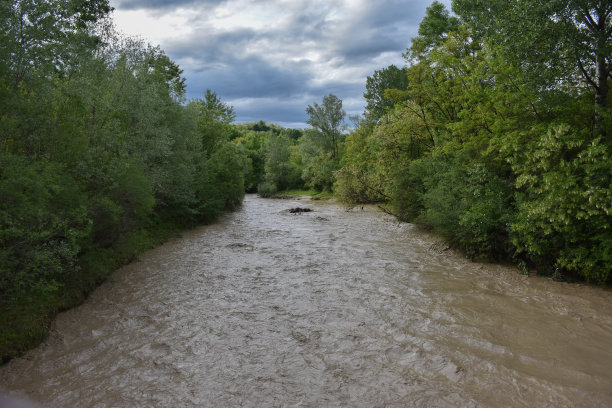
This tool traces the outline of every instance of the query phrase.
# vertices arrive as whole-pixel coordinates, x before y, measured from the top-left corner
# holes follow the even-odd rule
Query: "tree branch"
[[[591,32],[595,33],[597,31],[597,25],[594,20],[590,13],[590,11],[585,7],[583,7],[583,9],[584,15],[587,20],[585,23]]]
[[[597,90],[599,89],[598,85],[593,80],[585,69],[580,59],[578,57],[576,60],[581,71],[588,83],[592,86]]]
[[[399,218],[399,216],[398,215],[393,213],[381,205],[377,205],[377,206],[381,211],[385,213],[393,216],[397,218]]]
[[[592,33],[596,33],[594,32],[597,31],[595,27],[596,25],[591,14],[587,8],[583,7],[582,11],[584,14],[585,19],[586,17],[586,21],[584,22],[588,28]]]

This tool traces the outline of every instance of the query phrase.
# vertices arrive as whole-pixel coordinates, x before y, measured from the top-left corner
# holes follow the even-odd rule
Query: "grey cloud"
[[[214,89],[223,100],[236,101],[238,121],[264,120],[280,123],[302,123],[306,120],[304,111],[307,104],[321,101],[323,96],[332,93],[343,99],[352,101],[344,107],[350,113],[358,113],[362,106],[359,102],[365,89],[366,76],[381,68],[380,61],[402,65],[402,55],[417,32],[419,22],[431,0],[384,0],[367,3],[359,9],[340,9],[338,3],[309,0],[299,0],[283,3],[282,18],[265,25],[263,29],[239,28],[225,31],[210,24],[209,19],[215,17],[214,8],[226,3],[234,3],[245,9],[253,4],[262,5],[260,0],[175,0],[171,1],[153,0],[116,0],[118,9],[144,9],[153,14],[168,12],[174,7],[184,7],[192,11],[189,22],[194,28],[192,34],[179,39],[170,39],[161,45],[168,55],[184,69],[187,82],[188,97],[201,97],[206,88]],[[318,54],[323,61],[321,65],[307,59],[312,52]],[[266,1],[272,7],[278,6],[278,1]],[[342,74],[329,75],[341,68]],[[449,7],[451,0],[442,0]],[[330,19],[332,12],[337,18]],[[389,59],[395,53],[398,57]]]
[[[133,10],[139,9],[154,10],[166,10],[178,7],[212,6],[217,6],[226,2],[228,0],[116,0],[116,9]]]
[[[430,5],[431,1],[414,0],[410,1],[402,0],[387,0],[383,1],[371,2],[367,14],[364,15],[364,19],[359,22],[365,24],[370,27],[388,27],[397,23],[403,26],[414,26],[419,24],[424,14],[426,7]]]
[[[342,54],[346,63],[351,61],[362,62],[362,61],[372,59],[384,52],[393,51],[398,51],[401,53],[405,48],[404,43],[385,35],[376,36],[372,35],[367,38],[346,44],[345,43],[342,49]]]
[[[204,64],[213,64],[224,61],[237,59],[249,46],[249,44],[261,38],[261,34],[251,29],[242,29],[230,32],[218,33],[210,31],[199,31],[190,37],[177,40],[169,40],[167,46],[167,51],[170,56],[177,59],[186,58],[192,58]]]
[[[393,0],[369,2],[368,7],[360,14],[354,16],[353,20],[347,23],[345,28],[339,37],[330,39],[333,45],[330,50],[333,54],[341,57],[344,64],[365,64],[384,52],[395,51],[400,55],[404,52],[409,45],[411,38],[415,36],[426,7],[428,3],[416,0],[409,1]]]
[[[289,99],[274,98],[270,99],[256,99],[244,101],[242,100],[228,101],[235,106],[237,111],[245,112],[240,118],[240,122],[251,122],[260,120],[263,118],[268,121],[290,127],[304,127],[299,124],[304,124],[307,118],[304,101],[300,99]],[[275,112],[272,118],[270,112]]]
[[[285,97],[301,93],[305,86],[311,79],[309,73],[294,63],[292,69],[275,66],[262,59],[256,58],[227,60],[221,65],[198,69],[195,80],[199,84],[218,91],[220,95],[230,98],[273,97]]]

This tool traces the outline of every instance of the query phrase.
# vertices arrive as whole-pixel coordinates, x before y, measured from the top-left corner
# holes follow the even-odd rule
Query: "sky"
[[[342,99],[347,115],[363,114],[366,78],[377,70],[393,64],[400,67],[406,64],[401,54],[409,47],[411,38],[417,35],[418,27],[431,0],[148,0],[111,0],[114,21],[118,29],[125,34],[139,37],[153,45],[159,45],[184,71],[187,87],[187,98],[202,98],[206,89],[211,89],[225,102],[233,106],[237,114],[236,123],[264,120],[285,127],[306,128],[306,106],[322,102],[323,97],[331,93]],[[450,0],[441,0],[446,5],[450,10]]]

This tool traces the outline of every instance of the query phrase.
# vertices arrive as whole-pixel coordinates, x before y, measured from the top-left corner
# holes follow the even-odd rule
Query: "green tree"
[[[457,30],[459,25],[459,18],[451,16],[445,6],[438,1],[434,1],[426,10],[426,14],[419,25],[418,36],[412,39],[412,44],[409,51],[411,56],[418,58],[419,56],[426,55],[443,42],[448,36],[448,34]]]
[[[236,132],[231,124],[234,118],[233,109],[219,100],[213,92],[208,91],[204,99],[184,105],[184,80],[181,69],[158,48],[117,34],[104,18],[110,9],[106,1],[1,1],[0,6],[0,252],[0,358],[6,360],[37,344],[44,336],[54,313],[82,301],[85,294],[117,267],[166,237],[173,230],[211,219],[222,211],[238,205],[244,193],[244,175],[248,160],[242,146],[228,142]]]
[[[316,102],[312,105],[308,105],[306,112],[309,117],[306,122],[317,132],[322,136],[318,138],[319,144],[323,150],[329,151],[332,159],[339,159],[339,145],[341,141],[342,133],[345,128],[344,120],[347,113],[342,108],[342,100],[332,94],[323,97],[321,106]]]
[[[282,133],[278,135],[272,133],[267,136],[265,149],[266,153],[265,168],[265,182],[273,185],[276,190],[283,190],[294,187],[298,187],[301,183],[300,170],[291,160],[291,141],[287,135]]]
[[[193,113],[198,118],[197,123],[198,131],[202,138],[202,145],[204,150],[210,154],[218,143],[225,140],[229,140],[233,130],[231,124],[235,119],[236,116],[233,107],[227,104],[220,99],[217,94],[207,88],[204,99],[198,98],[190,101],[187,106]]]
[[[380,148],[379,139],[373,136],[374,126],[361,121],[359,126],[347,135],[345,143],[345,153],[340,168],[335,174],[334,194],[345,204],[352,205],[363,203],[382,202],[388,200],[387,189],[389,179],[378,156]]]
[[[470,27],[478,38],[482,38],[501,47],[512,61],[519,63],[530,79],[529,84],[541,91],[558,88],[559,84],[570,86],[580,86],[583,82],[593,90],[595,103],[600,109],[606,106],[609,89],[608,83],[612,69],[612,4],[606,0],[554,0],[543,2],[536,2],[525,0],[479,2],[472,0],[453,0],[453,9]]]
[[[220,212],[224,210],[236,208],[241,203],[245,193],[244,176],[248,169],[248,158],[245,149],[240,145],[226,141],[221,143],[218,147],[212,154],[208,163],[208,168],[210,172],[210,177],[209,181],[213,182],[212,189],[214,192],[211,197],[222,205],[217,211]],[[210,197],[203,197],[206,201]]]
[[[391,98],[388,91],[392,90],[405,92],[408,85],[407,68],[399,68],[394,65],[391,65],[383,69],[376,70],[372,76],[368,76],[366,80],[366,91],[363,96],[366,100],[366,112],[365,116],[370,120],[375,121],[379,119],[401,99],[399,98]]]
[[[344,120],[346,114],[342,107],[342,102],[336,95],[331,94],[324,97],[321,105],[315,103],[306,107],[306,112],[309,116],[307,123],[312,127],[305,130],[300,142],[299,148],[304,164],[302,178],[311,188],[322,190],[331,190],[334,180],[334,173],[339,167],[344,136],[343,131],[346,127]]]

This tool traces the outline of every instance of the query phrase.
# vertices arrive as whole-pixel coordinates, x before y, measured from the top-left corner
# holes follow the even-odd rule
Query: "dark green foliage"
[[[99,23],[109,10],[108,1],[66,1],[22,1],[2,2],[0,6],[0,181],[0,358],[5,361],[23,352],[43,339],[54,314],[83,300],[87,293],[119,266],[132,260],[139,253],[167,238],[172,231],[212,219],[223,211],[237,207],[244,194],[244,178],[249,165],[245,148],[229,141],[236,133],[231,122],[234,118],[233,108],[222,102],[214,92],[207,91],[204,98],[183,105],[185,82],[180,68],[157,47],[148,46],[137,40],[119,38],[106,24]]]
[[[240,145],[232,143],[226,142],[218,147],[212,154],[208,163],[208,167],[212,177],[213,187],[216,191],[215,199],[223,203],[221,209],[234,209],[241,203],[245,193],[244,182],[244,174],[246,173],[248,164],[246,152]]]
[[[304,183],[301,177],[302,171],[302,162],[298,149],[303,131],[298,129],[286,129],[274,124],[268,124],[262,120],[257,123],[249,123],[238,125],[235,127],[241,134],[232,141],[242,146],[249,159],[245,176],[245,188],[247,192],[257,192],[262,196],[269,197],[274,195],[276,191],[303,187]]]
[[[266,198],[274,197],[278,191],[278,190],[276,186],[273,182],[269,181],[265,181],[261,183],[258,186],[257,193],[258,191],[259,196]]]
[[[258,185],[264,177],[265,173],[265,152],[264,147],[267,133],[263,132],[257,132],[248,130],[242,130],[241,135],[233,140],[233,142],[242,145],[248,157],[247,170],[245,177],[245,191],[249,193],[253,193],[258,191]]]
[[[408,196],[403,199],[405,214],[413,220],[431,227],[450,242],[464,250],[468,257],[473,258],[498,259],[508,257],[508,229],[512,191],[511,186],[483,163],[471,161],[464,153],[449,157],[442,155],[426,156],[411,163],[408,173],[411,175],[404,181]]]
[[[366,91],[363,96],[366,100],[366,120],[377,121],[400,100],[391,100],[389,90],[398,91],[405,91],[408,85],[407,68],[399,68],[394,65],[390,65],[389,67],[375,71],[373,75],[366,78]]]

